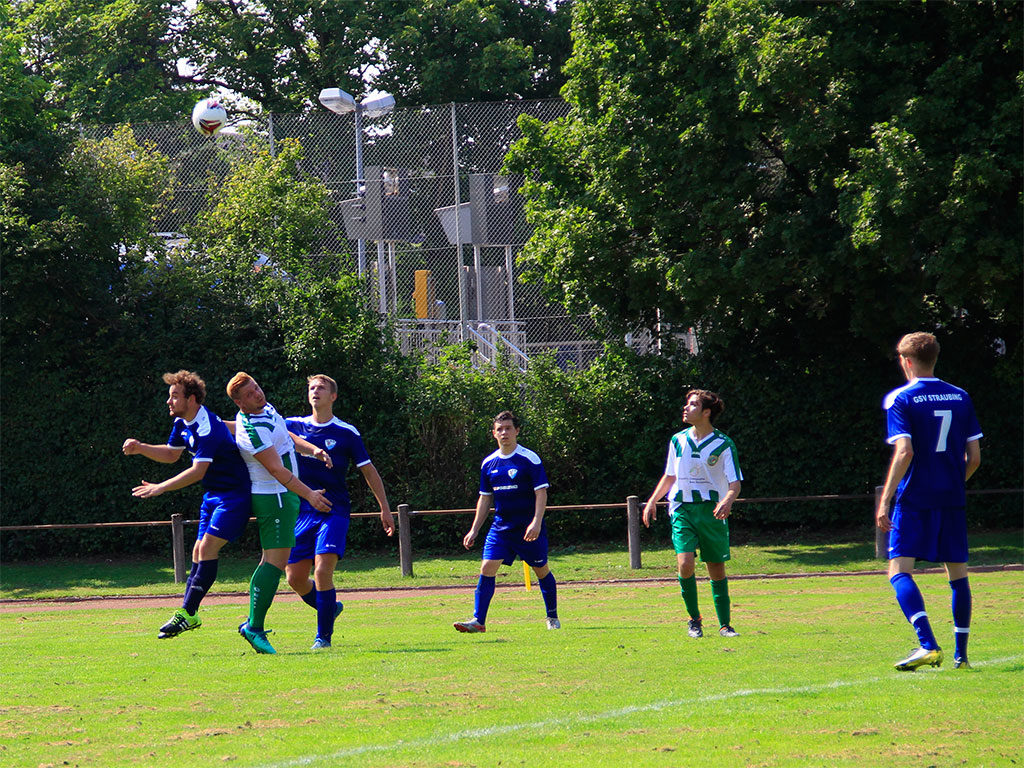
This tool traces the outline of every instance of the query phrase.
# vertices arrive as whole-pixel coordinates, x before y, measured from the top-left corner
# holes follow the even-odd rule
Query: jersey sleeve
[[[965,395],[968,404],[967,415],[968,420],[966,432],[967,435],[966,442],[973,442],[979,440],[983,435],[980,425],[976,417],[976,413],[972,402],[969,395]]]
[[[481,472],[479,494],[489,496],[494,494],[493,489],[490,482],[487,471],[487,465],[485,462],[481,467]]]
[[[532,468],[532,474],[534,483],[533,487],[534,491],[549,487],[549,482],[542,462],[538,461]]]
[[[361,467],[372,462],[361,436],[357,433],[352,433],[349,442],[349,453],[352,463],[357,467]]]
[[[886,410],[887,428],[887,434],[886,443],[893,444],[901,438],[911,438],[911,428],[906,398],[900,395],[895,397],[888,406]]]
[[[250,424],[244,417],[240,417],[236,422],[236,428],[235,437],[237,446],[239,450],[250,455],[254,455],[266,449],[271,446],[260,438],[255,427]]]
[[[741,481],[744,479],[739,465],[737,452],[735,446],[730,439],[727,449],[722,453],[723,465],[723,472],[728,483]]]
[[[176,419],[173,423],[167,441],[167,445],[176,448],[186,448],[187,445],[183,431],[183,421]]]
[[[678,472],[678,467],[677,456],[680,451],[677,442],[678,438],[674,437],[670,440],[667,452],[666,460],[665,464],[664,475],[675,477]]]
[[[219,447],[219,438],[213,433],[196,436],[196,447],[193,459],[194,463],[212,462],[217,454]]]

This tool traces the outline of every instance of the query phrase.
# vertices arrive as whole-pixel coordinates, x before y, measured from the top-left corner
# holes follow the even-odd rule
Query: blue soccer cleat
[[[249,643],[256,652],[262,654],[276,654],[276,651],[267,639],[267,634],[272,630],[255,630],[251,629],[246,621],[241,624],[238,629],[239,634]]]

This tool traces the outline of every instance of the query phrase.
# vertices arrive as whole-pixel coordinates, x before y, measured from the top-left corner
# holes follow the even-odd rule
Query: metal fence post
[[[884,486],[875,486],[874,506],[872,516],[872,522],[874,523],[875,537],[875,559],[888,560],[888,548],[889,534],[877,527],[877,521],[875,514],[881,499]]]
[[[185,550],[183,524],[184,518],[182,514],[178,513],[171,514],[172,542],[174,569],[174,580],[176,584],[185,582],[186,578],[186,555]]]
[[[639,497],[632,495],[627,498],[627,512],[628,546],[630,558],[630,565],[631,569],[641,569],[640,528],[640,514]]]
[[[399,548],[401,572],[403,577],[412,577],[413,575],[411,540],[410,519],[410,505],[401,503],[398,507],[398,518]]]

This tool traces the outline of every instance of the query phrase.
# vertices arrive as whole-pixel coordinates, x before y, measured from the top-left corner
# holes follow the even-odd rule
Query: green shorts
[[[265,549],[292,548],[295,544],[295,527],[300,505],[300,499],[295,493],[288,492],[280,494],[252,494],[252,509],[257,521],[260,534],[261,547]]]
[[[700,551],[701,560],[705,562],[724,562],[730,559],[728,520],[718,520],[713,515],[717,502],[698,502],[677,504],[671,519],[673,544],[677,554]]]

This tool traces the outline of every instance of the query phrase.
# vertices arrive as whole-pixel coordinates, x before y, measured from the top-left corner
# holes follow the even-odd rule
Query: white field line
[[[526,731],[535,731],[590,723],[648,712],[657,712],[668,709],[691,708],[695,704],[753,697],[813,693],[880,682],[883,678],[873,677],[847,681],[834,681],[822,684],[786,687],[741,689],[732,692],[656,702],[615,709],[592,714],[463,730],[410,741],[398,740],[386,743],[370,744],[343,749],[327,754],[310,755],[277,762],[260,764],[253,768],[293,768],[327,763],[331,761],[372,753],[385,753],[402,749],[419,749]],[[1021,660],[1024,655],[1015,655],[974,663],[975,668]]]

